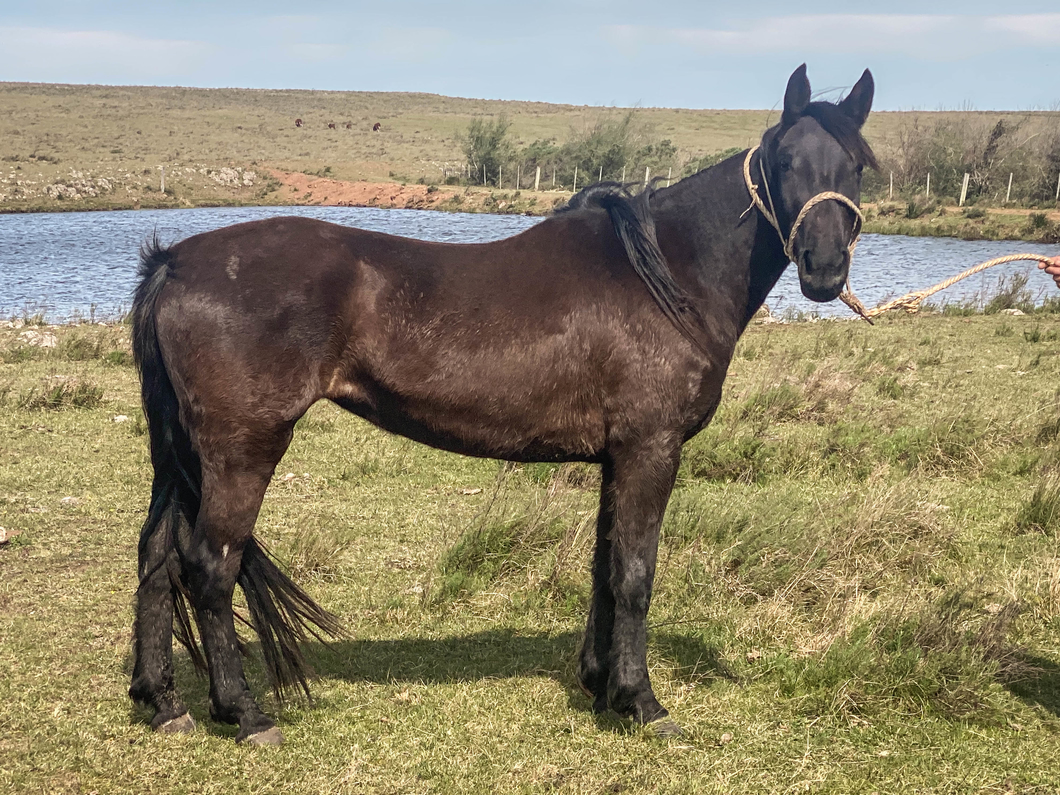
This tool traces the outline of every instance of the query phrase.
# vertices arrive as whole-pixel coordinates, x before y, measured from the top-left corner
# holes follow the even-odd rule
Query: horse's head
[[[860,230],[860,215],[841,198],[821,195],[835,192],[856,205],[860,202],[861,173],[865,166],[877,168],[875,157],[859,131],[870,112],[874,89],[872,74],[867,69],[846,98],[837,103],[809,101],[812,94],[803,64],[790,77],[784,99],[784,108],[780,123],[765,133],[760,151],[767,192],[789,255],[797,264],[802,292],[809,299],[820,302],[834,300],[844,288],[850,264],[850,246]]]

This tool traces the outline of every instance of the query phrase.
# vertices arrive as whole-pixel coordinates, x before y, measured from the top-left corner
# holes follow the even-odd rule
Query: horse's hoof
[[[196,725],[189,713],[186,712],[181,715],[166,721],[154,727],[154,730],[160,733],[171,734],[190,733],[194,731]]]
[[[684,736],[684,730],[674,721],[667,717],[662,717],[645,724],[645,730],[657,737],[666,739]]]
[[[284,738],[281,731],[278,727],[274,726],[268,729],[248,736],[242,742],[252,745],[263,746],[277,746],[282,745]]]

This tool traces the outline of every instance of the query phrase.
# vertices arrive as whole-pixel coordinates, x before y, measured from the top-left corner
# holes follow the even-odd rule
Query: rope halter
[[[804,204],[791,227],[789,233],[785,235],[779,224],[761,158],[759,158],[759,168],[768,203],[768,207],[759,195],[757,184],[753,182],[751,175],[751,163],[753,155],[761,148],[757,145],[748,151],[743,164],[743,173],[746,186],[753,202],[740,217],[744,217],[755,206],[777,232],[783,244],[783,250],[789,261],[795,262],[793,246],[797,232],[811,209],[821,202],[835,200],[851,209],[856,217],[849,249],[852,258],[861,233],[864,220],[861,210],[850,198],[838,192],[827,191],[816,194]]]

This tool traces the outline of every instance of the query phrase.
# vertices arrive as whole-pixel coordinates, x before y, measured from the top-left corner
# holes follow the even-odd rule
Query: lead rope
[[[1053,262],[1051,258],[1041,255],[1028,253],[1007,255],[983,262],[955,276],[945,280],[927,289],[911,292],[901,297],[867,310],[852,292],[845,291],[840,297],[852,310],[871,323],[872,318],[891,310],[900,308],[911,314],[918,312],[923,300],[932,295],[951,286],[961,280],[994,266],[1015,261],[1034,261],[1047,264]]]
[[[752,180],[750,170],[751,159],[760,146],[755,146],[748,151],[743,166],[745,183],[752,200],[751,205],[740,215],[743,219],[755,206],[777,232],[781,239],[784,252],[789,261],[794,261],[792,246],[797,231],[810,210],[819,203],[828,200],[836,200],[853,210],[856,218],[852,240],[849,247],[851,265],[864,221],[863,215],[859,207],[845,195],[829,191],[820,193],[808,200],[798,214],[789,234],[785,237],[777,219],[761,159],[759,161],[759,168],[769,205],[768,209],[758,193],[758,186]],[[1014,254],[1000,257],[981,263],[957,275],[926,289],[912,292],[871,309],[866,308],[854,293],[850,285],[850,274],[849,270],[845,289],[838,296],[851,310],[871,324],[873,318],[892,310],[900,308],[911,314],[918,312],[924,299],[966,278],[996,265],[1022,260],[1051,263],[1051,259],[1042,255],[1032,254]]]

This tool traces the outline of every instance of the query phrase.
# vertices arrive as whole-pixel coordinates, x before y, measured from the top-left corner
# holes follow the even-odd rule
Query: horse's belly
[[[383,383],[370,379],[350,380],[328,397],[386,430],[435,447],[464,454],[522,461],[545,460],[594,460],[605,445],[604,408],[594,404],[589,389],[552,383],[546,386],[521,377],[499,378],[499,365],[490,375],[463,373],[449,377],[439,374],[417,380]]]

